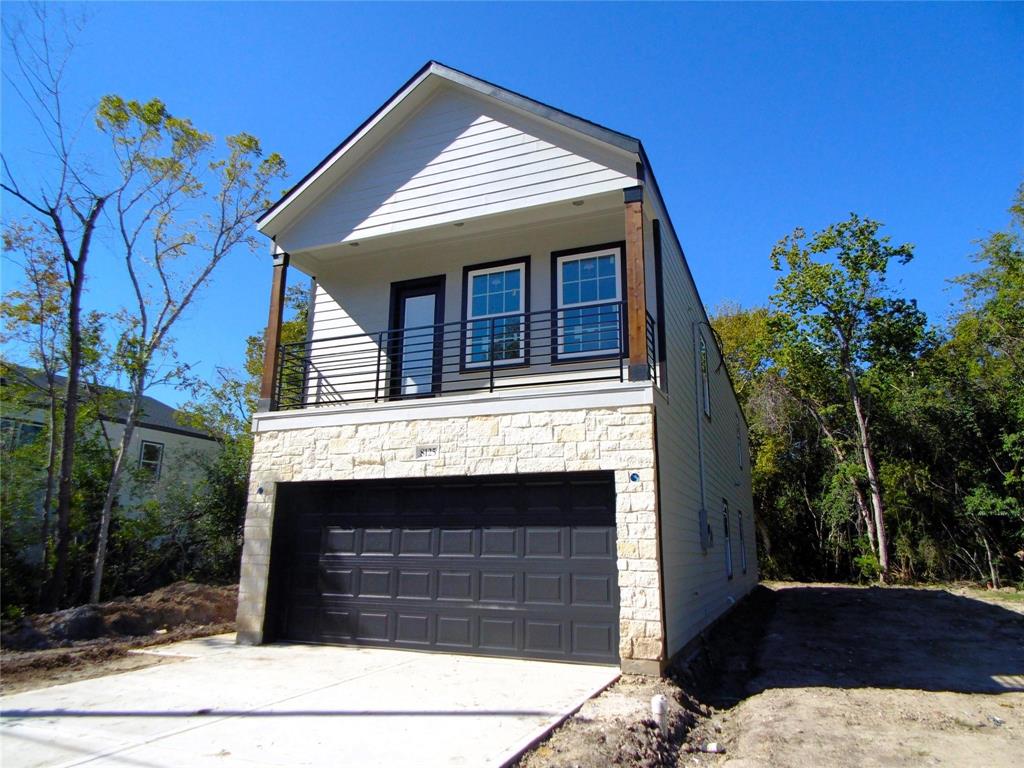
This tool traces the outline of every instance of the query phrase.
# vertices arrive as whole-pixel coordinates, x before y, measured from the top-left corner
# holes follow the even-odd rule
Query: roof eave
[[[431,60],[421,68],[372,114],[326,156],[294,186],[257,219],[256,228],[263,233],[275,217],[387,114],[430,75],[435,75],[462,87],[529,113],[624,151],[640,156],[643,147],[637,138],[618,132],[463,72]]]

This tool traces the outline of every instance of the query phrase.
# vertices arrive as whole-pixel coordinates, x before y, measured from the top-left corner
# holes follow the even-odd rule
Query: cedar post
[[[281,329],[287,280],[287,272],[289,261],[289,254],[277,250],[275,245],[273,256],[273,271],[268,322],[265,335],[264,359],[258,408],[260,412],[269,411],[273,407],[274,391],[274,381],[278,366]]]
[[[642,381],[650,379],[647,353],[647,321],[644,240],[643,186],[636,186],[624,189],[626,243],[625,248],[628,345],[629,357],[629,381]]]

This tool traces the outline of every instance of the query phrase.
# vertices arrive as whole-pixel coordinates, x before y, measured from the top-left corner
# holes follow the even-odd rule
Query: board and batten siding
[[[710,374],[711,417],[705,417],[699,400],[693,323],[705,320],[696,292],[674,238],[663,219],[663,255],[668,377],[668,398],[657,398],[659,486],[667,650],[670,657],[756,585],[758,577],[747,433],[734,392],[719,358],[717,346],[706,324],[699,326],[707,344]],[[698,445],[698,417],[704,421],[705,503],[714,539],[706,554],[701,547],[699,512],[702,505]],[[723,499],[728,502],[733,560],[733,579],[727,578],[722,515]],[[737,513],[742,512],[748,570],[743,574]],[[742,468],[737,458],[737,418],[740,426]]]
[[[544,122],[487,98],[442,87],[385,138],[361,161],[276,238],[279,246],[290,252],[418,228],[621,189],[635,183],[635,158],[624,152]]]

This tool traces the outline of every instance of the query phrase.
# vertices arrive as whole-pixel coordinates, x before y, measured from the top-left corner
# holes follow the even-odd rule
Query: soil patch
[[[0,693],[6,694],[170,662],[176,659],[161,656],[129,654],[130,650],[203,636],[233,631],[238,586],[214,586],[179,582],[145,595],[32,616],[4,626],[0,641]]]
[[[1024,602],[1004,594],[930,588],[863,588],[840,585],[769,584],[758,589],[708,634],[687,667],[662,680],[625,679],[589,703],[519,764],[525,768],[558,768],[617,765],[804,768],[919,765],[1017,767],[1024,741]],[[668,697],[675,715],[667,735],[659,734],[650,718],[650,696],[659,692]]]

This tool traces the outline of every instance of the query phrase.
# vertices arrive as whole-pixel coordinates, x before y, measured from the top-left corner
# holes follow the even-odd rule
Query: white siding
[[[700,327],[707,344],[710,371],[711,417],[699,416],[704,422],[705,502],[715,541],[705,554],[701,549],[698,514],[701,506],[698,443],[698,395],[692,323],[704,321],[698,300],[667,223],[663,221],[663,265],[667,340],[668,398],[656,398],[659,458],[659,485],[666,619],[667,646],[670,656],[683,646],[758,582],[749,463],[745,426],[741,419],[743,467],[738,466],[736,446],[736,419],[740,410],[718,355],[717,347],[706,324]],[[727,579],[722,518],[723,498],[729,507],[734,577]],[[747,554],[747,573],[742,573],[737,512],[742,512]]]
[[[276,242],[289,252],[499,212],[619,189],[635,183],[635,160],[628,155],[479,96],[444,87],[419,108],[279,236]]]
[[[321,270],[317,277],[310,337],[316,358],[327,362],[321,370],[310,375],[306,390],[310,405],[320,401],[351,397],[358,388],[360,397],[372,396],[378,348],[376,333],[389,328],[390,283],[438,275],[445,276],[444,321],[449,323],[461,320],[463,311],[463,267],[527,256],[530,264],[529,305],[531,313],[551,308],[551,252],[623,240],[625,213],[618,211],[516,230],[495,235],[436,243],[365,256],[347,256],[335,266]],[[545,360],[550,349],[543,349],[542,340],[533,340],[541,355],[535,358]],[[343,373],[329,365],[340,361],[342,353],[348,355]],[[360,370],[351,371],[352,352],[359,354]],[[541,379],[549,368],[534,366]],[[561,367],[558,378],[571,377]],[[594,363],[599,367],[608,367],[609,363]]]

